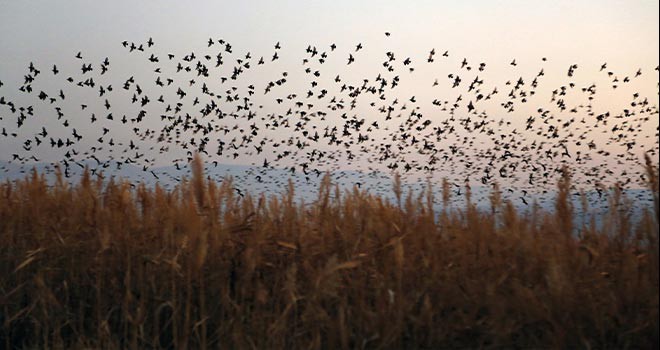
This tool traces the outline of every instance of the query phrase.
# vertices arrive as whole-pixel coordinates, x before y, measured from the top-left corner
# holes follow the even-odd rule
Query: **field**
[[[434,348],[656,348],[658,344],[658,169],[647,163],[647,176],[656,200],[637,223],[632,221],[627,208],[631,203],[615,187],[609,197],[611,212],[601,229],[594,223],[575,227],[570,199],[570,176],[567,170],[558,185],[555,212],[536,210],[523,215],[499,197],[497,188],[492,191],[492,212],[478,212],[471,203],[465,210],[434,210],[433,202],[450,203],[448,187],[442,199],[426,194],[413,197],[402,192],[397,178],[392,189],[398,199],[393,204],[357,189],[342,193],[325,178],[314,203],[297,203],[292,185],[284,196],[240,196],[228,180],[218,184],[206,181],[199,157],[193,165],[194,176],[171,191],[126,183],[93,179],[88,173],[75,187],[64,183],[62,177],[52,186],[36,173],[20,182],[0,184],[0,348],[215,348],[258,349],[326,348],[331,349]]]

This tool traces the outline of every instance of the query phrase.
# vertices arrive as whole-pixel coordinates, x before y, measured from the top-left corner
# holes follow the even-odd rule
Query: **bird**
[[[1,140],[19,139],[12,161],[21,163],[37,158],[50,147],[70,164],[91,159],[98,169],[116,161],[118,167],[137,166],[153,181],[179,180],[186,169],[180,166],[196,152],[212,158],[212,164],[218,169],[223,160],[251,161],[257,172],[253,178],[260,184],[283,182],[281,177],[293,175],[300,184],[307,184],[327,171],[337,171],[343,167],[360,167],[402,172],[406,176],[432,175],[447,168],[455,178],[476,177],[485,185],[498,176],[519,186],[523,204],[528,205],[527,191],[541,192],[550,188],[562,165],[569,164],[579,170],[575,176],[576,187],[621,177],[626,184],[634,175],[617,171],[635,163],[632,155],[650,145],[657,156],[657,141],[643,141],[642,135],[652,140],[653,121],[658,112],[652,96],[636,91],[623,97],[629,102],[621,112],[598,112],[592,101],[602,93],[617,94],[616,87],[635,84],[643,69],[637,67],[628,75],[608,70],[607,63],[597,66],[609,85],[592,83],[577,74],[577,63],[569,66],[568,72],[554,82],[544,81],[544,66],[528,79],[523,65],[500,82],[488,78],[491,71],[504,68],[479,57],[453,62],[436,63],[436,49],[427,50],[426,63],[434,63],[434,76],[424,78],[412,73],[419,53],[383,50],[384,61],[371,62],[373,71],[347,70],[324,63],[336,56],[345,57],[334,42],[324,48],[311,44],[301,54],[302,68],[283,69],[276,59],[296,53],[277,42],[271,61],[238,49],[226,40],[201,39],[203,50],[179,56],[169,53],[165,61],[153,50],[154,40],[150,37],[146,43],[122,41],[119,49],[133,61],[149,64],[148,72],[157,76],[146,80],[129,64],[120,93],[114,92],[107,75],[117,74],[107,55],[100,65],[85,61],[80,50],[74,58],[81,70],[62,80],[54,63],[51,76],[40,76],[38,67],[32,62],[15,92],[22,95],[20,104],[0,95]],[[360,68],[369,66],[371,58],[359,52],[367,42],[359,42],[348,54],[347,66],[352,64],[360,54]],[[405,95],[405,86],[419,83],[432,85],[433,92]],[[169,159],[177,175],[154,172],[153,163]],[[362,190],[371,188],[364,172],[351,183]],[[617,166],[608,167],[594,162],[593,158],[611,158]],[[39,123],[52,114],[57,127]],[[172,160],[177,151],[186,156]],[[236,188],[240,197],[248,193]],[[103,109],[105,118],[95,116]],[[514,58],[509,65],[519,66]],[[531,105],[541,103],[537,111]]]

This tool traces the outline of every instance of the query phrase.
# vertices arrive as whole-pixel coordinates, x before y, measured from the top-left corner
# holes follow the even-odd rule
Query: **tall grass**
[[[569,171],[560,179],[555,213],[536,210],[522,215],[494,189],[489,213],[476,210],[472,203],[465,209],[449,208],[450,184],[443,183],[443,210],[436,214],[430,185],[425,195],[404,194],[398,177],[394,185],[396,204],[357,189],[342,192],[326,177],[321,184],[317,201],[297,204],[292,183],[282,196],[237,197],[231,179],[218,184],[205,180],[200,159],[193,164],[193,178],[170,191],[117,181],[101,182],[86,174],[76,186],[68,186],[59,175],[52,187],[36,172],[24,180],[0,185],[0,348],[299,348],[454,348],[458,347],[655,348],[658,344],[658,170],[647,161],[647,177],[655,195],[655,208],[648,211],[638,223],[633,223],[625,210],[613,210],[604,228],[587,223],[573,236]],[[615,191],[611,204],[626,209],[624,194]]]

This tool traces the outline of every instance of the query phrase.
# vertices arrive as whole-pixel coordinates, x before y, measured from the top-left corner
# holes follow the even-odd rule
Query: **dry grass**
[[[396,203],[390,203],[356,189],[342,193],[325,178],[316,201],[307,205],[294,201],[293,185],[282,197],[236,197],[231,180],[218,184],[205,181],[200,164],[194,165],[195,177],[172,191],[119,182],[105,184],[85,176],[77,186],[67,186],[61,179],[52,187],[36,174],[23,181],[0,185],[0,348],[269,348],[569,348],[657,348],[658,342],[658,239],[657,170],[648,161],[648,176],[656,197],[654,212],[648,211],[639,223],[632,223],[625,210],[613,210],[605,230],[584,224],[577,237],[573,235],[572,209],[568,202],[569,172],[560,181],[555,215],[538,210],[523,216],[494,189],[490,212],[479,212],[472,203],[467,209],[434,212],[431,193],[414,197],[401,193],[400,180],[395,180]],[[625,209],[627,200],[616,190],[611,205]],[[449,203],[449,185],[444,183],[443,203]]]

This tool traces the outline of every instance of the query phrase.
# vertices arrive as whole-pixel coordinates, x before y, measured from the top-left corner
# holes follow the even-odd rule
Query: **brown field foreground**
[[[193,165],[195,175],[172,191],[126,183],[93,181],[88,174],[76,186],[65,185],[61,178],[53,187],[36,174],[21,182],[0,184],[0,348],[197,348],[278,349],[309,348],[345,349],[364,348],[656,348],[658,344],[658,171],[648,163],[647,171],[656,204],[635,224],[625,209],[628,203],[617,190],[610,199],[613,208],[602,231],[591,225],[573,227],[568,174],[559,183],[555,214],[537,210],[523,216],[509,203],[502,203],[495,189],[491,198],[493,212],[483,213],[470,206],[464,210],[433,212],[433,199],[427,193],[418,197],[404,196],[396,179],[393,190],[399,200],[392,204],[356,189],[342,193],[326,177],[313,204],[294,202],[294,189],[279,197],[238,197],[230,180],[219,184],[204,180],[199,159]]]

